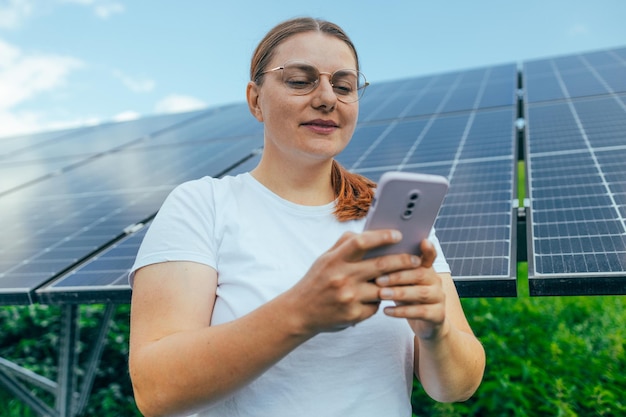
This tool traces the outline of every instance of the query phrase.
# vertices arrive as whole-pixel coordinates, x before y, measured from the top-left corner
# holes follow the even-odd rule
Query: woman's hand
[[[430,242],[424,241],[421,245],[422,254],[416,267],[396,271],[377,278],[375,282],[379,287],[379,298],[395,301],[396,307],[385,307],[385,313],[390,316],[407,319],[416,336],[414,366],[416,375],[429,395],[434,399],[444,402],[464,401],[474,393],[481,381],[485,364],[485,352],[473,333],[464,314],[451,274],[438,274],[433,270],[432,265],[436,257],[436,251]]]
[[[425,239],[420,246],[422,253],[421,257],[414,256],[414,268],[397,271],[377,278],[375,282],[380,287],[379,292],[380,299],[396,301],[396,307],[385,307],[385,313],[390,316],[408,319],[411,326],[417,337],[424,339],[429,339],[434,337],[443,329],[446,322],[446,298],[441,276],[435,272],[432,265],[437,255],[433,245]]]
[[[298,305],[292,311],[299,316],[305,332],[316,333],[340,330],[364,320],[375,314],[378,309],[380,301],[380,287],[375,283],[375,279],[381,276],[393,276],[401,271],[415,269],[417,258],[406,255],[395,255],[365,260],[361,259],[367,251],[373,248],[398,242],[402,236],[399,232],[391,230],[366,231],[362,234],[346,233],[326,252],[319,257],[300,281],[284,295],[289,297]]]

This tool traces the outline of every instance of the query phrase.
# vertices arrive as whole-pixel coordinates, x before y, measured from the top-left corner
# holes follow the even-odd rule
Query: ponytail
[[[355,220],[365,217],[371,204],[376,186],[374,182],[361,175],[350,172],[340,165],[337,161],[333,160],[331,179],[331,184],[334,190],[336,198],[336,206],[334,214],[339,221]]]

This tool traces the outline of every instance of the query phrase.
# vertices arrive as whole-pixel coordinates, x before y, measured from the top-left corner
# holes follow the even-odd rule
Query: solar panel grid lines
[[[375,151],[379,144],[386,139],[390,132],[394,130],[398,124],[398,120],[394,120],[386,126],[382,127],[381,131],[369,145],[363,139],[367,140],[367,136],[359,134],[363,131],[358,131],[351,141],[348,147],[342,153],[340,160],[347,162],[348,161],[343,154],[356,154],[357,156],[355,161],[348,165],[350,170],[354,170],[356,169],[367,160],[371,153]]]
[[[190,114],[180,113],[179,114],[167,115],[135,120],[123,123],[108,123],[96,126],[88,127],[68,132],[58,137],[52,137],[44,142],[33,145],[14,153],[10,157],[13,162],[39,160],[57,157],[78,156],[90,156],[114,151],[152,134],[157,134],[171,126],[190,118]]]
[[[419,115],[438,114],[443,112],[450,99],[460,85],[464,73],[450,73],[441,75],[433,79],[433,82],[428,90],[405,111],[405,117],[412,115]]]
[[[481,95],[481,99],[476,108],[486,109],[496,107],[506,107],[515,105],[517,93],[517,82],[518,70],[516,64],[507,64],[491,68],[489,76],[489,82],[486,83],[485,88]]]
[[[144,236],[149,227],[148,223],[140,229],[127,235],[101,252],[57,280],[44,287],[37,290],[38,298],[45,303],[73,302],[80,303],[113,303],[129,302],[131,291],[128,279],[128,272],[132,266],[137,252]]]
[[[508,85],[497,78],[501,86],[507,86],[506,102],[507,106],[491,111],[479,108],[484,92],[488,89],[493,71],[473,71],[474,80],[480,87],[473,90],[471,103],[465,105],[466,111],[445,112],[445,100],[439,99],[439,112],[428,112],[424,115],[415,117],[405,117],[414,113],[401,109],[404,119],[394,121],[393,129],[384,130],[384,138],[376,137],[367,153],[351,168],[376,180],[383,171],[397,169],[433,173],[451,178],[451,187],[436,225],[447,258],[453,267],[454,277],[485,275],[503,277],[510,277],[511,261],[510,256],[512,244],[510,240],[512,216],[513,146],[513,121],[515,112],[512,108],[517,73],[514,66],[507,66],[505,71],[497,71],[498,75],[507,71],[510,76]],[[496,169],[495,176],[504,180],[504,188],[510,191],[498,194],[491,191],[461,190],[454,179],[469,177],[481,183],[481,178],[472,177],[487,163],[487,171],[494,172],[490,162],[503,163],[504,175]],[[504,227],[490,229],[479,223],[493,213],[483,211],[476,214],[470,214],[473,207],[484,209],[490,205],[503,220]],[[463,234],[474,241],[458,241],[460,233],[456,220],[467,217],[469,229],[463,229]],[[481,257],[476,255],[481,249],[476,250],[469,256],[463,252],[470,244],[472,248],[480,248],[483,243],[486,251]],[[503,249],[504,257],[492,260],[495,246]],[[460,174],[450,177],[453,165],[463,167]],[[504,201],[494,205],[491,199],[494,195],[504,196]],[[458,83],[462,76],[449,74],[448,79]],[[447,88],[447,95],[451,95],[455,88]],[[449,210],[454,210],[450,216],[446,214]],[[344,152],[350,152],[351,144]],[[484,185],[489,188],[489,183],[485,180]],[[473,164],[475,169],[467,170]],[[447,236],[451,240],[448,247]],[[460,162],[461,157],[468,158]],[[498,142],[506,144],[498,146]],[[485,139],[489,145],[485,146]]]
[[[65,135],[70,134],[77,134],[76,128],[69,131],[54,131],[5,137],[0,138],[0,163],[10,159],[14,155],[21,153],[42,143],[46,143],[47,141],[61,138]]]
[[[531,295],[587,294],[622,293],[626,292],[626,282],[620,278],[626,276],[626,230],[623,186],[626,182],[626,167],[623,162],[626,158],[626,108],[623,98],[624,81],[618,81],[614,74],[625,74],[626,62],[613,52],[604,51],[579,55],[577,66],[567,69],[563,65],[564,60],[549,60],[562,95],[560,102],[527,102],[527,144],[530,211],[531,255],[529,268]],[[574,79],[585,88],[574,87]]]
[[[577,112],[573,104],[570,101],[570,109],[574,115],[576,124],[582,132],[582,136],[584,140],[594,165],[600,178],[600,180],[611,202],[611,206],[617,208],[617,205],[615,201],[609,184],[606,179],[601,165],[596,156],[595,149],[590,142],[589,138]],[[624,219],[619,212],[619,210],[616,210],[617,216],[623,227],[624,233],[626,233],[626,225]]]
[[[61,175],[93,160],[104,156],[161,133],[175,126],[198,117],[198,112],[160,116],[121,123],[108,123],[100,126],[80,128],[64,132],[52,134],[44,133],[17,137],[22,141],[35,143],[26,145],[8,155],[4,159],[0,158],[0,170],[3,174],[0,181],[0,196],[27,187],[51,177]]]
[[[467,122],[470,117],[466,114],[460,115],[455,113],[448,116],[444,114],[417,118],[398,118],[393,120],[378,121],[366,117],[367,122],[361,122],[358,126],[353,139],[349,146],[338,159],[347,166],[364,173],[376,180],[381,173],[390,169],[398,169],[409,148],[414,147],[416,139],[429,120],[435,120],[440,117],[461,120],[460,129],[446,129],[444,123],[430,134],[441,135],[440,142],[453,141],[452,152],[439,152],[438,157],[441,161],[431,161],[405,168],[421,171],[449,175],[453,159],[459,152],[459,139],[454,136],[468,129]],[[100,273],[108,279],[115,281],[124,276],[130,266],[131,260],[107,252],[85,264],[71,273],[38,291],[39,296],[51,301],[59,301],[64,297],[72,299],[80,299],[83,295],[92,300],[97,299],[89,285],[83,288],[70,284],[89,280],[89,275]],[[492,238],[503,232],[488,231],[479,221],[480,213],[469,214],[471,210],[465,210],[468,214],[477,218],[476,222],[472,221],[472,229],[476,230],[468,235],[478,239]],[[116,292],[123,288],[126,283],[113,284],[114,291],[102,290],[102,297],[114,297],[124,292]],[[472,268],[476,273],[480,271],[478,257],[474,260],[461,259],[466,268]],[[469,187],[464,194],[471,195],[486,191]],[[509,118],[509,127],[503,137],[510,137],[512,118]],[[507,205],[502,205],[510,219],[510,197]],[[482,270],[492,273],[494,266],[485,264]],[[493,160],[492,156],[482,160],[471,160],[477,165],[486,160]],[[484,256],[494,253],[492,243]],[[478,203],[471,207],[481,207],[485,199],[479,199]],[[411,105],[411,100],[404,101],[404,109]],[[175,143],[186,143],[184,139],[178,138]],[[459,192],[456,197],[463,198],[464,192]],[[460,75],[455,75],[452,79],[458,79]],[[131,242],[134,238],[130,237],[127,241]]]
[[[37,296],[41,302],[52,303],[124,303],[130,300],[131,290],[128,280],[128,274],[134,262],[137,251],[145,234],[149,227],[149,222],[153,216],[144,221],[141,228],[134,227],[121,239],[105,247],[95,256],[82,263],[74,269],[45,285],[37,290]],[[236,163],[227,171],[230,176],[249,171],[258,163],[261,154],[254,151],[251,156]]]
[[[236,104],[222,107],[206,112],[200,117],[193,118],[183,125],[177,127],[150,138],[151,140],[133,144],[129,149],[163,146],[177,146],[181,144],[203,143],[213,141],[222,141],[227,139],[236,140],[236,139],[262,135],[262,125],[250,116],[248,106],[244,104]]]
[[[351,168],[376,180],[383,171],[398,169],[439,174],[449,177],[451,186],[436,224],[436,228],[448,260],[452,266],[455,279],[486,277],[510,278],[513,263],[511,238],[514,152],[514,108],[483,109],[461,112],[441,113],[395,121],[392,129],[386,129],[383,135],[371,141],[373,146],[363,153],[371,156],[362,158]],[[481,100],[480,94],[476,94],[472,106]],[[497,217],[499,221],[493,222],[492,217]],[[489,78],[483,73],[482,80]],[[461,160],[464,155],[468,156],[467,160]]]
[[[0,210],[4,215],[2,222],[4,233],[0,240],[0,267],[0,288],[4,288],[7,297],[19,296],[30,302],[33,290],[44,282],[62,273],[116,239],[128,225],[154,214],[169,191],[180,182],[207,174],[216,175],[250,154],[260,143],[259,137],[246,137],[233,141],[216,139],[211,141],[171,147],[142,146],[126,148],[104,153],[81,163],[77,166],[0,198]],[[10,288],[19,281],[16,277],[29,281],[30,287]]]
[[[453,178],[455,173],[458,162],[464,148],[467,139],[468,133],[474,121],[475,117],[475,112],[471,112],[468,117],[463,132],[460,136],[460,140],[459,145],[453,159],[453,164],[452,164],[449,176],[451,178]]]
[[[436,76],[431,76],[427,77],[421,77],[415,80],[404,80],[396,82],[383,83],[380,89],[378,85],[373,85],[368,88],[364,96],[360,101],[360,113],[359,118],[360,122],[367,121],[394,120],[401,119],[407,116],[409,109],[425,95],[429,90],[438,77]]]
[[[547,101],[560,99],[626,92],[626,78],[624,74],[626,70],[626,61],[612,50],[610,51],[599,51],[583,54],[526,62],[523,69],[525,81],[527,102]]]
[[[414,144],[406,154],[402,161],[402,167],[407,165],[416,164],[445,159],[453,160],[455,154],[457,153],[462,136],[467,127],[468,120],[472,113],[467,113],[449,115],[443,114],[436,114],[430,117],[427,123]]]
[[[584,63],[587,70],[592,73],[594,77],[601,85],[603,89],[609,93],[615,93],[615,91],[607,81],[600,73],[601,70],[595,68],[590,64],[589,59],[584,56],[579,57]],[[619,77],[622,78],[624,77]]]
[[[373,121],[392,120],[436,114],[471,110],[475,108],[483,108],[513,105],[515,98],[515,89],[517,74],[517,68],[515,64],[505,64],[497,66],[481,68],[402,80],[371,85],[360,103],[361,111],[360,120],[366,122]]]
[[[519,73],[523,81],[528,192],[529,268],[534,293],[544,294],[563,284],[558,291],[583,291],[587,284],[572,283],[570,277],[587,276],[615,289],[619,284],[605,282],[604,277],[621,278],[626,254],[622,221],[626,213],[626,179],[624,175],[626,102],[622,73],[626,67],[626,48],[531,61],[479,68],[373,84],[360,102],[360,117],[352,141],[337,159],[348,168],[376,180],[383,172],[396,169],[445,175],[450,179],[450,189],[435,226],[461,293],[471,296],[503,294],[515,287],[517,226],[515,202],[518,133],[516,126]],[[38,184],[34,183],[0,197],[0,212],[9,205],[8,195],[32,203],[21,208],[30,221],[13,221],[7,229],[15,236],[37,230],[36,239],[17,240],[10,246],[0,243],[0,300],[25,295],[31,301],[62,302],[125,302],[131,291],[124,277],[134,258],[121,253],[139,242],[138,234],[120,237],[127,225],[152,218],[169,189],[184,181],[204,176],[243,172],[255,166],[262,143],[262,125],[252,118],[244,103],[204,111],[156,133],[146,121],[146,133],[115,148],[90,153],[89,147],[36,159],[12,141],[11,152],[20,150],[10,162],[0,155],[0,173],[21,164],[23,173],[28,165],[41,160],[53,174]],[[56,270],[58,259],[75,262],[44,285],[38,284],[41,270]],[[7,284],[28,288],[20,293],[6,292]],[[89,156],[94,157],[68,169],[62,169]],[[15,220],[19,211],[11,211],[8,217]],[[85,218],[83,208],[91,213]]]

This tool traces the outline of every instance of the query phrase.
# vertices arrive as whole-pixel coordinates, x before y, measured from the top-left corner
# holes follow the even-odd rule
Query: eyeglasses
[[[296,95],[305,95],[316,89],[320,82],[320,78],[322,74],[329,76],[330,83],[338,100],[345,103],[352,103],[358,101],[361,97],[365,89],[369,84],[364,75],[359,71],[352,69],[340,69],[332,73],[324,72],[320,72],[314,65],[301,61],[290,61],[281,66],[263,72],[257,77],[257,81],[264,74],[277,71],[282,71],[282,82],[290,93]]]

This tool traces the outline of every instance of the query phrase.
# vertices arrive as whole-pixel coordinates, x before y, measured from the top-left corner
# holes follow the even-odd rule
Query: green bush
[[[434,416],[610,416],[626,415],[626,401],[623,394],[626,390],[626,357],[624,353],[624,341],[626,337],[626,297],[568,297],[489,299],[463,299],[465,310],[475,332],[482,342],[487,352],[487,366],[484,381],[474,397],[464,403],[452,404],[438,404],[429,399],[416,382],[413,399],[415,415]]]
[[[611,416],[626,415],[626,359],[624,351],[626,336],[626,297],[559,297],[531,298],[523,296],[519,298],[463,299],[463,305],[473,328],[486,348],[488,360],[484,381],[475,396],[465,403],[441,404],[430,400],[416,382],[413,397],[414,411],[417,416]],[[56,380],[56,367],[60,308],[52,306],[0,307],[0,355],[51,379]],[[122,416],[140,416],[135,407],[127,371],[129,305],[120,305],[117,309],[85,415]],[[84,359],[105,307],[96,305],[80,307],[81,334],[80,357]],[[0,415],[27,417],[36,414],[0,386]],[[54,404],[50,394],[40,393],[49,404]]]
[[[13,306],[0,308],[0,356],[56,382],[61,309],[57,306],[33,305],[35,306]],[[88,404],[84,415],[115,416],[140,416],[135,406],[127,369],[129,320],[129,305],[119,305],[116,309]],[[104,305],[87,305],[80,307],[80,342],[78,346],[79,361],[84,361],[91,347],[90,342],[96,338],[97,328],[103,316]],[[0,385],[0,416],[35,417],[37,414],[23,404]],[[34,387],[33,391],[50,406],[54,406],[54,399],[51,394]]]

